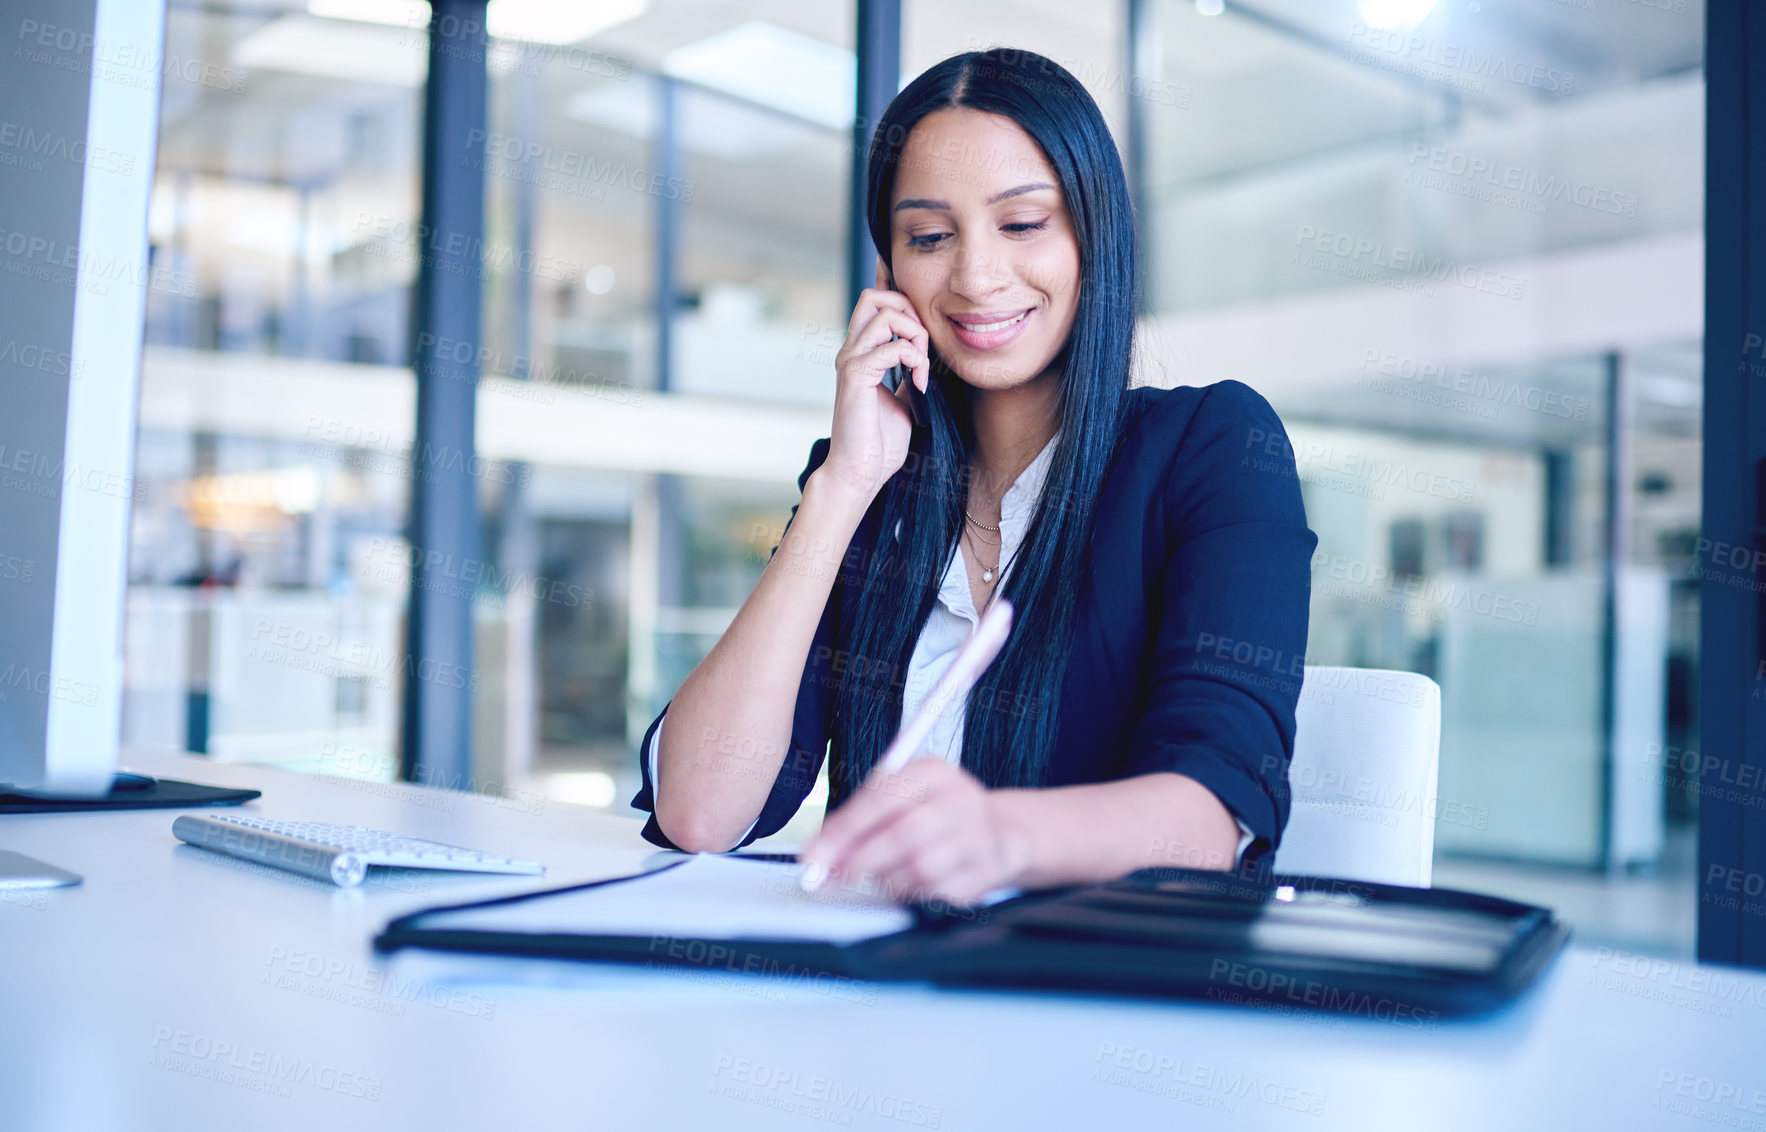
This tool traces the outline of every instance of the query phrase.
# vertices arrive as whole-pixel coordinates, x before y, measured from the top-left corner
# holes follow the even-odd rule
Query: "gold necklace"
[[[999,565],[998,559],[990,568],[977,554],[977,562],[983,566],[982,580],[987,583],[992,583]],[[971,546],[971,550],[975,549],[975,540],[972,535],[970,538]]]

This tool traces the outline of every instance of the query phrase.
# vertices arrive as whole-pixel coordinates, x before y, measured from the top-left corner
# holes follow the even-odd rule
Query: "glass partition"
[[[1443,698],[1435,880],[1560,905],[1586,936],[1691,955],[1693,920],[1691,804],[1668,752],[1696,747],[1695,686],[1702,243],[1703,24],[1699,6],[1265,0],[1151,5],[1140,56],[1178,99],[1141,98],[1147,148],[1141,213],[1150,299],[1142,362],[1150,380],[1167,385],[1239,378],[1266,395],[1286,420],[1311,525],[1318,533],[1308,663],[1407,669],[1435,677]]]
[[[487,331],[498,376],[481,395],[481,448],[531,469],[526,482],[487,489],[486,557],[511,574],[543,577],[547,586],[508,594],[503,606],[511,652],[492,679],[510,722],[502,737],[507,774],[567,799],[621,807],[636,789],[635,747],[645,727],[715,640],[758,576],[771,543],[755,552],[751,531],[779,527],[796,499],[795,479],[815,438],[826,434],[833,387],[831,330],[846,325],[841,271],[853,74],[849,5],[726,5],[694,2],[653,7],[559,51],[536,47],[512,51],[491,73],[492,143],[502,156],[487,167],[488,231],[535,264],[558,264],[557,277],[505,269],[487,277]],[[577,604],[556,598],[560,580],[585,595]]]
[[[409,291],[426,240],[416,220],[420,97],[427,41],[423,30],[318,16],[303,3],[174,4],[168,12],[166,52],[202,65],[166,72],[150,224],[152,257],[191,285],[149,292],[137,472],[144,489],[134,515],[126,646],[124,745],[192,750],[217,758],[390,773],[396,762],[405,577],[395,548],[408,506],[411,379],[406,369]]]

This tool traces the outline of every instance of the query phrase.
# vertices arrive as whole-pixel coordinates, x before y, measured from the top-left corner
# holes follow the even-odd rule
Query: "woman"
[[[1311,550],[1292,455],[1280,422],[1263,398],[1235,381],[1202,388],[1128,389],[1138,292],[1132,210],[1116,149],[1096,105],[1070,73],[1041,55],[998,49],[945,59],[899,93],[877,126],[868,159],[868,223],[880,256],[876,287],[861,294],[839,353],[831,437],[814,445],[790,522],[749,599],[645,736],[640,808],[653,811],[646,838],[689,851],[725,851],[782,828],[807,795],[826,752],[830,760],[829,817],[800,856],[845,881],[875,883],[896,896],[968,905],[993,889],[1102,881],[1151,864],[1225,869],[1267,860],[1288,818],[1287,774],[1306,635]],[[1013,636],[965,702],[948,710],[922,756],[892,775],[871,769],[997,593],[1015,606]],[[883,378],[899,364],[925,399],[926,427],[915,427],[909,381],[890,393]]]

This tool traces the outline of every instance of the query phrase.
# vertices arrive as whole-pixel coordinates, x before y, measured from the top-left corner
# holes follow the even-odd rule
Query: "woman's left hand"
[[[994,888],[1014,885],[1024,866],[1023,842],[996,795],[968,772],[936,756],[920,756],[892,774],[876,768],[858,791],[827,818],[822,828],[804,847],[799,860],[805,865],[825,865],[833,882],[876,890],[890,900],[920,902],[939,900],[966,907]]]

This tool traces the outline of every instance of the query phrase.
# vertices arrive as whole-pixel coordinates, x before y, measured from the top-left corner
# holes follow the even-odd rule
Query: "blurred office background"
[[[1087,83],[1126,153],[1140,203],[1149,290],[1139,379],[1161,385],[1246,380],[1281,411],[1296,449],[1310,524],[1319,533],[1308,662],[1420,670],[1444,689],[1439,801],[1436,882],[1552,903],[1592,942],[1692,955],[1698,595],[1699,569],[1704,30],[1700,3],[1513,0],[904,0],[902,81],[949,54],[1003,43],[1046,53]],[[484,559],[445,570],[476,595],[474,789],[627,810],[641,731],[729,621],[776,540],[812,439],[826,434],[834,353],[844,335],[855,19],[851,0],[492,0],[478,452],[465,455],[484,507]],[[395,778],[410,546],[404,539],[412,475],[411,288],[429,240],[418,219],[427,5],[396,0],[171,0],[167,68],[151,223],[154,263],[180,284],[150,292],[127,637],[126,743],[361,778]]]

